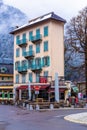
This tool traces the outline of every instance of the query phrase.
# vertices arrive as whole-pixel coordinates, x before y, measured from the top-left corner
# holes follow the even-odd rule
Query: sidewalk
[[[64,117],[64,119],[72,122],[84,124],[87,124],[87,112],[83,112],[85,113],[72,114]]]

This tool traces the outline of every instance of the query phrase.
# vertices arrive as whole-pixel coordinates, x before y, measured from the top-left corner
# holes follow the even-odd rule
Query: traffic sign
[[[34,88],[37,92],[38,91],[40,90],[40,86],[34,86]]]

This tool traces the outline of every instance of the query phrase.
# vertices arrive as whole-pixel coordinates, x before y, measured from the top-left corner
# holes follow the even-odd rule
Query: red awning
[[[36,87],[37,86],[38,86],[39,90],[43,90],[47,88],[48,87],[50,86],[46,85],[40,85],[42,86],[39,85],[31,85],[31,90],[37,90],[35,89]],[[16,90],[21,90],[19,89],[23,90],[27,90],[28,89],[28,85],[22,85],[18,87],[17,86]]]
[[[48,93],[56,92],[55,91],[55,89],[54,88],[50,88],[48,91]],[[66,88],[59,88],[59,92],[65,92]]]

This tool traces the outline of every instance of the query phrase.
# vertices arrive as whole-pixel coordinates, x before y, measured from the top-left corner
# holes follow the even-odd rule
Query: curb
[[[85,113],[72,114],[64,117],[65,120],[76,123],[85,124],[87,125],[87,112],[83,112]],[[86,120],[84,120],[84,117],[86,117]],[[81,118],[80,119],[80,117],[81,117]]]

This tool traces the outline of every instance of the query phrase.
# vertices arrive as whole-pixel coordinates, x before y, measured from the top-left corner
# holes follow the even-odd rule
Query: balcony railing
[[[23,56],[27,59],[35,57],[34,56],[34,51],[26,51],[28,52],[24,52]]]
[[[31,70],[35,72],[43,70],[42,69],[42,65],[41,64],[39,65],[33,65],[31,66]]]
[[[42,36],[43,35],[39,34],[35,36],[32,36],[30,41],[34,43],[38,41],[41,41],[42,40]]]
[[[27,66],[21,66],[19,67],[18,68],[18,72],[21,73],[26,73],[28,68]]]
[[[16,43],[17,45],[22,46],[26,46],[27,44],[27,39],[21,39],[23,40],[18,40]]]

